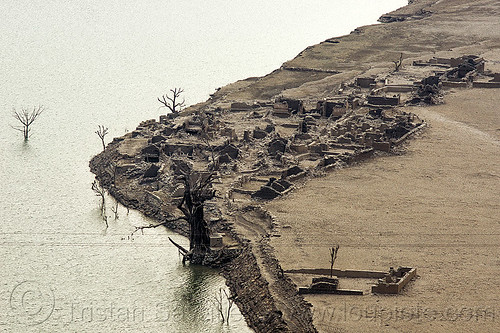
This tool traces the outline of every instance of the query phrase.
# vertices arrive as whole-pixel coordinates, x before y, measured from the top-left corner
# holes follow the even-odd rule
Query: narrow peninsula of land
[[[233,296],[248,323],[257,332],[353,332],[366,331],[403,332],[494,331],[498,299],[500,194],[500,121],[498,106],[500,87],[500,2],[484,0],[413,0],[405,7],[380,17],[381,24],[356,28],[350,35],[332,38],[310,47],[269,75],[239,81],[219,89],[209,100],[155,120],[144,121],[134,131],[112,141],[103,152],[92,159],[89,166],[103,186],[123,204],[156,218],[159,223],[189,237],[190,229],[187,220],[177,218],[188,193],[210,177],[210,195],[203,203],[203,225],[209,230],[203,246],[189,251],[188,261],[220,267]],[[330,248],[339,244],[335,269],[331,269]],[[384,296],[380,292],[394,292],[400,295]]]

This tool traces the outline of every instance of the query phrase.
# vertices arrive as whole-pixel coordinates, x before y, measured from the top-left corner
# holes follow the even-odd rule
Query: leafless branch
[[[13,109],[13,117],[22,125],[16,127],[11,125],[11,127],[19,131],[23,132],[24,139],[29,140],[31,128],[30,127],[35,120],[43,113],[45,109],[43,106],[39,105],[40,106],[34,106],[31,110],[23,106],[20,110]]]
[[[93,183],[92,186],[92,190],[94,191],[95,195],[100,197],[101,199],[100,207],[101,215],[108,228],[108,224],[106,211],[105,198],[105,190],[96,179]]]
[[[334,263],[336,259],[339,247],[339,245],[336,245],[330,248],[330,262],[331,264],[330,277],[333,277],[333,269]]]
[[[234,303],[234,298],[229,295],[226,291],[225,289],[223,290],[226,297],[228,303],[227,310],[227,314],[226,319],[228,325],[229,323],[230,315],[232,307]]]
[[[219,312],[221,316],[222,322],[225,322],[225,314],[223,310],[223,297],[222,288],[215,294],[214,298],[214,302],[218,311]]]
[[[114,204],[111,208],[111,210],[114,214],[114,218],[115,220],[119,219],[118,210],[119,204],[118,200],[115,199],[115,203]]]
[[[105,137],[108,133],[108,128],[103,125],[98,125],[98,130],[94,132],[99,136],[99,137],[101,140],[103,148],[104,151],[105,149]]]
[[[214,304],[216,307],[221,317],[222,322],[226,322],[228,325],[229,323],[230,316],[232,308],[232,307],[234,303],[234,299],[225,289],[221,288],[220,288],[218,292],[217,291],[213,299],[214,300]],[[227,307],[224,312],[224,300],[225,298],[227,305]]]
[[[161,96],[161,100],[158,96],[158,100],[162,105],[162,107],[166,107],[173,113],[178,113],[185,105],[185,99],[183,99],[181,103],[179,100],[180,95],[185,91],[181,88],[173,88],[175,89],[170,89],[171,94],[172,92],[172,97],[170,97],[168,93],[164,95]]]
[[[393,62],[395,65],[395,72],[399,71],[402,65],[403,61],[403,52],[402,54],[401,52],[400,57],[398,61],[393,61]]]
[[[146,226],[136,226],[134,231],[132,232],[131,236],[133,236],[137,231],[146,229],[155,228],[162,226],[164,226],[172,222],[174,222],[180,220],[187,220],[187,218],[183,216],[182,216],[169,220],[163,222],[158,224],[150,224]]]
[[[217,170],[218,165],[217,164],[215,157],[214,150],[213,146],[210,143],[210,141],[207,134],[205,132],[205,134],[201,136],[202,141],[207,145],[211,153],[211,157],[212,163],[211,170]]]

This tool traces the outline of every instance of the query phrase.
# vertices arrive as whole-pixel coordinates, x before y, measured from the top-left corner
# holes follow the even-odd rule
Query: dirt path
[[[271,239],[283,269],[328,267],[328,247],[335,242],[341,246],[336,266],[342,268],[386,270],[390,266],[406,265],[417,267],[419,278],[400,296],[307,296],[314,307],[315,326],[322,332],[358,332],[362,330],[395,332],[496,331],[500,317],[497,287],[500,283],[500,144],[500,114],[495,100],[498,90],[464,90],[446,96],[446,105],[409,109],[428,121],[429,128],[408,145],[406,153],[400,156],[385,156],[348,168],[336,171],[323,178],[316,179],[286,198],[272,202],[267,207],[281,225],[291,226],[280,230],[282,237]],[[371,281],[340,281],[368,292]],[[291,276],[299,286],[311,281],[309,276]]]
[[[314,330],[311,324],[311,319],[306,317],[302,310],[303,302],[301,298],[296,296],[295,286],[284,280],[272,248],[269,244],[271,233],[271,221],[261,210],[248,210],[244,213],[236,215],[235,230],[245,238],[251,241],[252,247],[252,252],[260,269],[260,273],[267,283],[276,307],[288,325],[290,332],[313,332]]]

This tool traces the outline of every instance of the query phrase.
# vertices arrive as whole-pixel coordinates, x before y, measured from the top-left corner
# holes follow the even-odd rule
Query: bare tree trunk
[[[190,176],[186,175],[184,177],[185,189],[184,196],[178,207],[184,214],[190,226],[190,251],[203,252],[208,249],[210,244],[209,229],[204,217],[204,200],[211,199],[214,195],[213,191],[208,191],[208,188],[211,184],[211,175],[204,181],[200,178],[192,188]]]
[[[209,231],[207,224],[204,218],[204,209],[203,204],[199,204],[194,207],[194,210],[190,220],[190,250],[206,251],[209,247],[210,244]]]
[[[170,89],[171,94],[172,92],[172,97],[171,97],[167,94],[163,95],[161,99],[159,97],[158,100],[163,106],[168,108],[173,114],[178,113],[185,104],[185,100],[181,101],[183,102],[178,102],[178,99],[180,96],[184,91],[182,88],[173,88],[175,89]]]
[[[204,202],[215,197],[215,191],[211,188],[213,173],[205,177],[201,176],[197,177],[191,177],[191,175],[184,175],[183,179],[185,187],[183,198],[177,207],[184,215],[156,225],[151,224],[147,226],[136,227],[136,229],[131,236],[136,232],[148,228],[155,228],[180,219],[187,221],[190,227],[189,239],[190,243],[189,251],[183,248],[170,239],[175,246],[180,249],[184,256],[184,260],[192,259],[194,253],[203,254],[209,250],[210,244],[210,231],[207,223],[204,218]],[[197,178],[193,185],[191,183],[193,178]]]
[[[108,128],[103,125],[98,125],[98,130],[94,132],[100,137],[103,148],[103,152],[105,149],[105,137],[108,133]]]
[[[13,126],[13,128],[19,131],[23,131],[23,136],[25,141],[29,139],[30,133],[30,127],[33,122],[37,119],[39,115],[43,113],[45,107],[41,106],[33,107],[33,110],[31,111],[24,107],[19,111],[15,109],[13,111],[13,117],[18,120],[21,126]]]

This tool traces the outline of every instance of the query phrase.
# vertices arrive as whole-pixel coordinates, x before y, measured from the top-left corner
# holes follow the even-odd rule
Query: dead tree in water
[[[188,259],[191,259],[194,253],[205,253],[209,248],[210,242],[208,225],[204,217],[204,202],[215,197],[215,190],[212,189],[213,174],[207,174],[202,173],[198,174],[186,174],[181,177],[185,188],[183,198],[177,207],[184,215],[159,224],[136,227],[132,235],[139,230],[150,228],[155,228],[181,219],[187,221],[190,227],[189,238],[190,245],[189,250],[184,248],[169,238],[169,239],[179,250],[184,256],[183,262]]]
[[[227,293],[225,289],[222,288],[221,287],[214,297],[214,303],[221,317],[222,322],[227,322],[228,326],[230,324],[229,323],[231,312],[232,307],[234,303],[234,298]],[[224,309],[224,295],[227,302],[227,306],[226,309]]]
[[[44,106],[40,106],[32,108],[34,109],[31,111],[27,108],[24,107],[19,111],[15,109],[13,111],[13,117],[18,120],[21,126],[11,126],[16,130],[23,132],[24,140],[27,141],[30,136],[31,126],[32,124],[44,110]]]
[[[98,196],[101,198],[100,209],[101,215],[106,225],[106,227],[109,227],[107,219],[105,196],[106,191],[103,186],[96,180],[92,183],[92,189],[96,196]]]
[[[215,197],[215,192],[211,187],[213,178],[213,174],[209,174],[204,177],[204,174],[199,174],[198,178],[186,175],[183,178],[185,189],[183,198],[177,207],[177,208],[183,212],[185,218],[188,222],[190,226],[190,236],[189,234],[190,248],[190,252],[205,252],[209,247],[210,242],[208,226],[204,218],[204,202]]]
[[[99,136],[99,137],[101,140],[103,148],[103,152],[105,149],[105,137],[108,133],[108,128],[103,125],[98,125],[98,130],[94,132]]]

